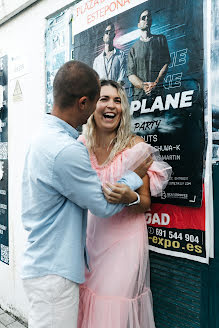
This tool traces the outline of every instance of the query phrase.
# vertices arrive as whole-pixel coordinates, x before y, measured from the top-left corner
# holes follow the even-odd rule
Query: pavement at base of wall
[[[0,306],[0,328],[6,328],[4,327],[11,328],[26,328],[27,326],[27,324],[23,322],[8,312],[3,311]]]

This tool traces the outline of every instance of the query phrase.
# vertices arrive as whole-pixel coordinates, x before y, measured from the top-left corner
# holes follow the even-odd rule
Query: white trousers
[[[30,328],[77,328],[78,307],[79,301],[79,285],[65,278],[55,275],[45,275],[47,276],[23,280],[24,288],[30,304],[28,326]]]

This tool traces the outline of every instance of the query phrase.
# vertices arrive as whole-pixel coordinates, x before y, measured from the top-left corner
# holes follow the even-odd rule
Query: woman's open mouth
[[[105,113],[103,114],[104,118],[108,119],[112,119],[111,120],[115,118],[116,114],[114,113]]]

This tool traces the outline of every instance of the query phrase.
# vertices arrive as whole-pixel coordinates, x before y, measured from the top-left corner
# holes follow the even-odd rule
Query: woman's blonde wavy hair
[[[122,113],[120,123],[118,127],[116,137],[112,141],[113,147],[107,159],[104,164],[105,164],[112,160],[116,154],[120,152],[124,149],[129,145],[132,138],[131,127],[131,122],[129,109],[129,105],[125,90],[120,84],[114,81],[110,80],[101,80],[101,87],[106,86],[111,86],[117,89],[119,97],[121,98],[121,103]],[[96,140],[96,125],[94,115],[92,114],[85,125],[83,125],[83,129],[82,133],[86,140],[86,145],[89,151],[90,152],[94,152],[95,148]]]

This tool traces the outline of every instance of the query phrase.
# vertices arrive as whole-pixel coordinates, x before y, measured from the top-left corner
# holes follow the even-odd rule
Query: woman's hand
[[[137,200],[137,198],[136,193],[127,186],[127,185],[119,183],[112,184],[108,182],[106,182],[102,187],[103,192],[105,197],[109,203],[113,203],[115,204],[119,203],[128,204]]]

